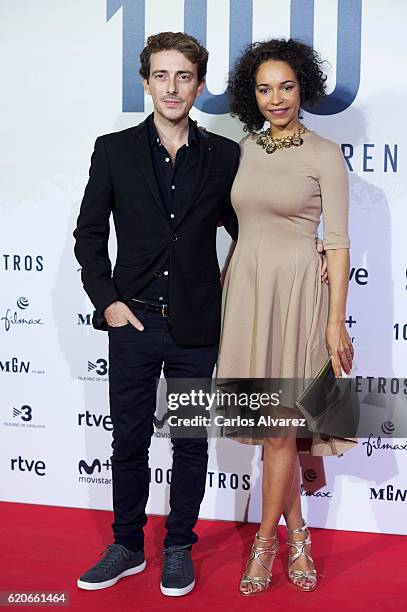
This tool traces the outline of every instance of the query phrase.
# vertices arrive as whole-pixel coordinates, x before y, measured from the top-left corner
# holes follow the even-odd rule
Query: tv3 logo
[[[31,407],[27,405],[23,405],[22,407],[18,409],[14,407],[13,408],[13,418],[19,418],[23,421],[28,422],[32,420],[32,409]]]
[[[94,371],[94,372],[100,376],[104,376],[107,375],[108,371],[108,363],[106,359],[104,359],[100,358],[94,362],[88,361],[88,372]]]

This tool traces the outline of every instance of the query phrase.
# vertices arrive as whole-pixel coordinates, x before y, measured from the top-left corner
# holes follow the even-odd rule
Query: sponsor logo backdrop
[[[402,0],[393,0],[385,12],[381,0],[278,0],[171,0],[84,0],[80,2],[39,0],[35,3],[5,2],[0,5],[0,24],[3,62],[2,79],[2,110],[0,262],[1,283],[0,306],[0,433],[1,496],[2,500],[111,509],[111,424],[108,405],[107,334],[93,330],[90,323],[92,307],[81,287],[78,265],[73,255],[73,232],[96,136],[138,124],[151,110],[151,101],[145,97],[138,79],[138,55],[146,36],[161,30],[186,30],[198,36],[211,50],[207,87],[191,114],[202,126],[239,141],[243,134],[240,124],[228,115],[224,91],[227,72],[243,45],[253,40],[292,35],[312,43],[329,62],[329,95],[317,108],[304,113],[305,124],[341,144],[350,174],[352,263],[347,323],[354,342],[360,376],[405,377],[407,360],[407,293],[405,144],[407,139],[404,117],[406,82],[400,77],[407,45],[403,25],[407,7]],[[324,471],[318,458],[303,461],[303,511],[312,526],[378,532],[407,533],[405,519],[407,451],[405,441],[371,437],[342,458],[326,458]],[[201,517],[257,521],[260,515],[261,447],[243,446],[229,440],[211,440],[206,494]],[[151,448],[151,492],[148,511],[163,515],[168,509],[171,457],[168,438],[158,429]],[[222,229],[218,239],[219,258],[223,261],[230,242]],[[392,431],[392,423],[384,416],[383,435]],[[110,254],[115,257],[114,238]]]

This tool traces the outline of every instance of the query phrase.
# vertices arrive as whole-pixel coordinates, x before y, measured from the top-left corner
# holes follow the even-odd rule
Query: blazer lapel
[[[196,179],[193,187],[184,205],[183,210],[175,226],[176,228],[184,219],[198,199],[200,193],[205,186],[212,162],[214,150],[214,145],[209,135],[205,131],[198,129],[199,145],[199,151],[198,166],[196,172]]]
[[[146,122],[145,121],[135,128],[133,134],[135,141],[135,150],[140,163],[140,167],[145,177],[147,183],[152,193],[155,203],[169,228],[170,224],[165,206],[162,200],[159,187],[155,175],[152,158]]]

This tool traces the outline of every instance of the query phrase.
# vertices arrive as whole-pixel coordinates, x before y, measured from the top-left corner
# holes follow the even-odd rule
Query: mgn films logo
[[[44,429],[47,427],[45,425],[36,421],[34,417],[34,412],[32,407],[27,404],[22,405],[14,405],[10,410],[10,421],[3,421],[3,426],[9,427],[26,428],[40,429]]]
[[[386,441],[383,440],[381,436],[374,436],[371,433],[368,438],[362,444],[365,448],[367,456],[371,457],[374,452],[379,451],[407,451],[407,443],[402,444],[393,442],[393,440],[387,441],[389,436],[394,436],[396,432],[395,424],[390,421],[384,421],[381,426],[381,430],[386,437]]]
[[[6,308],[4,315],[0,317],[1,328],[8,332],[17,327],[36,326],[45,324],[42,318],[32,314],[30,308],[30,303],[27,297],[20,297],[16,300],[16,304],[14,307]]]
[[[94,414],[86,410],[86,413],[78,413],[78,425],[85,427],[91,427],[102,428],[108,431],[113,431],[113,426],[112,421],[110,415]]]
[[[42,369],[35,369],[31,368],[31,362],[22,360],[16,357],[12,357],[4,360],[0,360],[0,374],[4,373],[5,374],[43,374],[46,372]]]
[[[10,463],[11,471],[16,472],[26,472],[31,473],[37,476],[45,476],[46,472],[46,466],[45,461],[41,460],[32,459],[28,459],[21,456],[16,457],[18,458],[11,458]]]
[[[32,255],[28,254],[24,255],[10,254],[2,254],[0,261],[0,270],[7,272],[42,272],[44,269],[44,257],[41,255]]]
[[[370,487],[370,500],[378,501],[391,502],[407,502],[407,489],[396,488],[392,485],[388,485],[382,488],[378,488]]]
[[[110,474],[112,466],[110,459],[102,461],[98,458],[95,458],[91,460],[80,459],[78,463],[78,470],[79,474],[77,482],[85,484],[107,485],[111,484],[112,479]]]
[[[108,363],[107,359],[103,358],[97,358],[99,359],[87,360],[87,369],[88,375],[79,375],[78,380],[90,382],[108,382]]]

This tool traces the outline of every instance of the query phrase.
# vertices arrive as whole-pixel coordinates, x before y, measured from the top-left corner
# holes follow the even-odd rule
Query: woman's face
[[[295,127],[298,123],[298,118],[300,107],[300,86],[296,76],[293,70],[289,64],[283,61],[271,60],[267,60],[259,66],[255,79],[255,95],[259,110],[266,120],[270,122],[272,126],[281,129]]]

